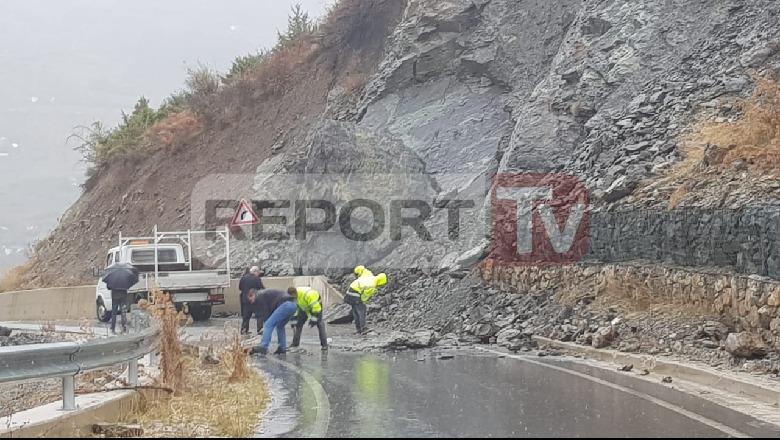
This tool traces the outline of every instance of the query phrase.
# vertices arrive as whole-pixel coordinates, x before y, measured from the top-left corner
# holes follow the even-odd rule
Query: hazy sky
[[[225,72],[235,57],[275,44],[277,29],[284,28],[292,0],[0,0],[0,272],[23,261],[27,244],[39,238],[56,225],[58,218],[79,195],[84,171],[78,155],[65,142],[74,127],[100,120],[113,125],[120,118],[120,109],[130,109],[140,95],[148,96],[154,105],[182,86],[187,67],[203,63]],[[301,5],[313,16],[321,16],[330,0],[300,0]]]

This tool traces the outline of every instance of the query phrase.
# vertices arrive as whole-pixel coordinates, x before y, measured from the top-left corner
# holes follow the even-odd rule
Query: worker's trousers
[[[264,324],[263,334],[259,348],[267,350],[271,341],[273,331],[276,330],[277,334],[279,350],[286,351],[286,334],[285,327],[295,313],[297,307],[295,302],[287,301],[280,304]]]
[[[258,311],[248,305],[242,305],[242,317],[241,334],[248,334],[249,332],[250,322],[253,314],[257,322],[257,333],[259,334],[263,326],[263,322],[261,317]]]
[[[366,305],[357,294],[350,292],[345,295],[345,303],[346,303],[352,306],[352,312],[357,332],[362,334],[366,329],[366,321],[367,309]]]
[[[116,331],[117,316],[121,314],[121,322],[123,331],[127,333],[127,313],[130,306],[130,294],[125,290],[111,290],[112,303],[111,328],[112,333]]]
[[[300,343],[302,332],[307,320],[307,314],[298,308],[298,315],[296,319],[293,340],[291,347],[298,347]],[[321,314],[317,317],[317,327],[319,334],[320,343],[323,348],[328,346],[325,324]]]

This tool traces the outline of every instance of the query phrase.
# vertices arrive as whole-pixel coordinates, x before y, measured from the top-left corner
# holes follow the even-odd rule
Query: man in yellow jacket
[[[350,284],[350,288],[345,298],[345,302],[352,306],[352,312],[358,334],[364,334],[367,332],[366,323],[366,315],[367,309],[366,304],[370,299],[377,292],[378,288],[387,284],[387,276],[384,272],[375,276],[370,270],[363,266],[357,266],[354,270],[357,279]]]
[[[296,299],[297,309],[295,317],[297,320],[294,325],[295,330],[291,348],[299,347],[303,329],[308,318],[310,327],[318,327],[320,341],[322,350],[328,350],[328,344],[324,320],[322,316],[322,307],[319,292],[311,287],[290,287],[287,292]]]

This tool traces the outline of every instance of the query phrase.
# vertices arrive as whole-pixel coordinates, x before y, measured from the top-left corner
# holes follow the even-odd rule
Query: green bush
[[[222,78],[222,82],[227,85],[231,84],[238,79],[239,79],[248,72],[261,65],[267,55],[267,51],[261,51],[255,54],[250,54],[243,56],[238,56],[233,62],[229,72],[224,76]]]
[[[288,25],[285,32],[277,32],[278,36],[278,41],[275,49],[279,49],[283,48],[301,36],[313,33],[317,28],[315,21],[310,18],[307,12],[305,12],[300,4],[296,4],[291,8],[291,12],[288,18]]]
[[[237,57],[233,62],[229,72],[222,79],[222,83],[226,85],[230,85],[247,73],[257,68],[264,62],[269,59],[270,55],[287,47],[299,38],[312,33],[316,30],[317,26],[316,22],[310,18],[307,12],[305,12],[300,4],[292,5],[288,20],[287,27],[284,32],[277,30],[278,39],[273,49],[269,50],[261,50],[256,53]]]
[[[215,70],[203,64],[199,64],[197,68],[189,68],[187,71],[187,77],[185,80],[185,85],[189,95],[201,97],[210,95],[217,92],[221,84],[220,76]]]
[[[142,155],[145,147],[145,139],[147,131],[158,121],[162,118],[161,114],[150,106],[148,100],[142,96],[135,105],[133,111],[129,114],[123,111],[121,122],[114,128],[107,130],[101,122],[95,122],[88,127],[81,127],[69,138],[77,140],[76,150],[80,151],[85,159],[94,171],[101,168],[115,159],[131,157]]]
[[[167,98],[164,99],[159,108],[158,112],[160,119],[167,117],[175,113],[179,113],[188,109],[189,108],[188,101],[188,95],[187,91],[179,91],[172,94]]]

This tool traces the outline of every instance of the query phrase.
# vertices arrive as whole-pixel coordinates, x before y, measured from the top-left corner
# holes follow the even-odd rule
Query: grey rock
[[[333,325],[348,324],[352,323],[354,319],[352,313],[352,307],[347,304],[337,304],[325,310],[324,318],[326,323]]]
[[[627,176],[622,176],[617,179],[612,184],[605,192],[603,196],[603,200],[608,203],[613,203],[631,194],[637,186],[638,182],[633,180]]]
[[[735,357],[750,359],[764,357],[768,351],[766,344],[756,335],[744,332],[742,333],[730,333],[726,339],[725,345],[726,351]]]
[[[412,349],[419,349],[432,347],[435,343],[435,333],[430,330],[419,330],[411,334],[407,333],[401,333],[395,336],[389,344],[393,347],[404,347]]]
[[[736,78],[729,78],[723,80],[723,84],[727,92],[736,93],[741,92],[747,88],[750,83],[748,79],[744,77],[738,77]]]
[[[496,331],[496,327],[489,323],[485,323],[478,326],[474,333],[476,337],[483,338],[487,338],[494,335]]]
[[[740,62],[743,67],[757,67],[764,63],[764,62],[777,51],[777,44],[769,44],[767,45],[761,46],[751,49],[740,57]]]
[[[450,270],[459,270],[465,268],[470,268],[475,264],[486,254],[487,248],[487,242],[479,245],[464,253],[457,257],[452,267],[450,267]]]
[[[516,339],[524,337],[522,331],[516,329],[508,328],[499,332],[496,336],[496,342],[499,346],[508,347],[513,343]]]
[[[739,159],[731,163],[731,168],[736,171],[744,171],[748,169],[748,165],[746,161],[742,159]]]
[[[595,348],[604,348],[610,345],[618,334],[612,326],[606,326],[598,329],[595,333],[592,338],[592,346]]]
[[[718,343],[711,340],[701,340],[700,339],[699,344],[705,348],[710,349],[716,349],[720,347]]]

